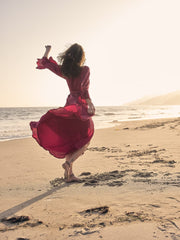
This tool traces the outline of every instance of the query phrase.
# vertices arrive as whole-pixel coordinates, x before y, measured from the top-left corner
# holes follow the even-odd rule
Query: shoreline
[[[111,122],[107,122],[107,124],[113,124],[113,126],[99,128],[95,129],[95,131],[103,129],[107,129],[117,127],[123,123],[136,122],[144,121],[159,120],[163,120],[161,121],[172,119],[176,119],[180,118],[180,116],[175,116],[177,117],[161,117],[163,118],[158,117],[154,118],[134,119],[119,120],[115,120]],[[6,139],[0,139],[0,143],[3,142],[17,140],[23,139],[32,138],[32,136],[27,136],[23,137],[10,138]]]
[[[31,137],[0,142],[0,216],[9,218],[13,216],[29,216],[28,221],[17,223],[0,222],[0,236],[1,240],[10,239],[16,239],[21,237],[38,240],[51,239],[69,240],[78,239],[82,240],[87,239],[114,239],[131,240],[173,239],[179,239],[180,223],[180,214],[179,210],[180,194],[178,190],[180,186],[180,150],[179,146],[180,134],[180,117],[170,118],[129,121],[123,122],[114,127],[96,130],[88,150],[74,163],[74,174],[81,178],[81,183],[66,184],[63,180],[63,170],[61,166],[63,160],[56,159],[38,145]]]

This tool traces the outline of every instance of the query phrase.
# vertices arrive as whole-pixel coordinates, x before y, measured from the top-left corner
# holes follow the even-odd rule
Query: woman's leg
[[[65,169],[65,173],[64,175],[67,182],[76,181],[80,180],[74,176],[72,169],[73,164],[79,157],[80,156],[85,152],[90,143],[91,142],[89,142],[80,149],[76,151],[73,153],[67,154],[66,157],[66,162],[61,166]]]

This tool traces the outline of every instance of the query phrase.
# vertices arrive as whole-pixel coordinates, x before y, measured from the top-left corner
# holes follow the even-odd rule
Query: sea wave
[[[111,106],[103,107],[105,106],[96,107],[96,113],[93,119],[95,125],[95,129],[111,127],[118,124],[122,121],[125,121],[141,119],[164,118],[173,117],[180,117],[180,105],[177,106]],[[0,108],[0,142],[9,139],[14,139],[27,137],[31,137],[31,131],[29,125],[29,121],[38,121],[42,115],[46,113],[50,109],[56,107],[30,107],[26,108]]]

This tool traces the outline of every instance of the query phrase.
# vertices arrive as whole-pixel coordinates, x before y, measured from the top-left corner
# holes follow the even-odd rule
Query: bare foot
[[[65,171],[64,174],[64,178],[65,180],[69,179],[70,171],[70,164],[67,162],[66,162],[62,164],[62,168],[63,167]]]
[[[68,183],[73,182],[81,182],[81,179],[76,177],[74,174],[71,174],[68,179],[66,179],[67,184]]]

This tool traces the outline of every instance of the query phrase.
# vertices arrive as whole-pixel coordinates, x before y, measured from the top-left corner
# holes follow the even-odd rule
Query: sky
[[[69,91],[66,82],[48,70],[36,70],[36,59],[42,57],[45,45],[52,45],[50,55],[57,61],[57,55],[73,43],[78,43],[82,45],[86,54],[86,63],[90,68],[90,95],[95,106],[110,106],[121,105],[143,97],[165,94],[180,89],[180,0],[50,0],[0,0],[0,20],[1,34],[0,43],[1,49],[0,66],[0,107],[20,107],[43,106],[64,106]]]

